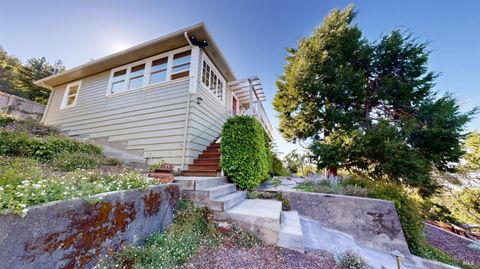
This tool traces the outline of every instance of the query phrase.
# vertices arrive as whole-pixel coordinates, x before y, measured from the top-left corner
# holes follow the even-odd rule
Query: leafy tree
[[[463,157],[463,160],[467,163],[461,167],[465,169],[463,170],[476,170],[480,169],[480,134],[476,131],[471,131],[466,137],[463,144],[466,153]]]
[[[0,49],[0,91],[12,94],[21,96],[25,96],[19,76],[21,67],[21,63],[19,59],[9,55],[1,46]]]
[[[65,68],[60,60],[56,61],[53,65],[48,62],[45,57],[40,58],[32,58],[27,60],[26,64],[22,66],[20,73],[20,79],[23,85],[27,90],[27,98],[34,101],[45,104],[47,103],[49,95],[49,90],[34,84],[35,81],[63,71]]]
[[[429,175],[433,167],[441,171],[452,171],[463,151],[459,142],[462,137],[463,128],[475,112],[461,113],[457,102],[448,94],[438,98],[433,89],[437,75],[427,69],[429,52],[426,43],[419,43],[409,35],[399,30],[395,30],[373,43],[363,38],[359,28],[352,22],[356,14],[350,6],[341,11],[336,9],[329,13],[320,26],[314,29],[312,35],[299,40],[296,48],[288,50],[284,72],[277,82],[277,91],[273,104],[279,115],[281,135],[289,141],[304,140],[312,141],[310,148],[319,168],[328,168],[330,175],[335,175],[337,167],[361,172],[375,179],[383,179],[396,181],[419,187],[426,196],[436,188]]]

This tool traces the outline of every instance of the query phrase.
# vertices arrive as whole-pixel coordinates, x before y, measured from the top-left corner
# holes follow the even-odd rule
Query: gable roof
[[[64,71],[60,73],[41,79],[35,82],[36,85],[51,89],[54,87],[105,71],[133,62],[181,47],[189,45],[185,32],[188,36],[193,35],[200,41],[206,40],[209,44],[203,49],[214,63],[227,81],[232,81],[236,79],[235,76],[220,50],[217,46],[209,32],[205,24],[202,22],[192,26],[170,33],[119,52],[110,55]]]

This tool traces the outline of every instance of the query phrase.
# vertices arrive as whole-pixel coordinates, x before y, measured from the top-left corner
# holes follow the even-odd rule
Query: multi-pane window
[[[202,65],[202,82],[206,88],[210,90],[220,101],[224,100],[223,96],[224,92],[224,85],[223,80],[219,74],[210,66],[208,62],[204,59]]]
[[[171,78],[173,79],[177,79],[182,77],[186,77],[189,75],[191,56],[191,51],[184,51],[186,52],[179,53],[174,55],[173,58],[172,71]]]
[[[140,88],[145,86],[186,77],[188,77],[190,73],[191,50],[175,50],[174,52],[166,53],[159,56],[156,56],[112,70],[109,86],[108,94],[112,94]]]
[[[163,58],[152,61],[152,63],[150,71],[150,84],[152,84],[162,82],[166,80],[166,76],[168,59],[166,56],[165,58]]]
[[[64,99],[63,99],[61,107],[64,108],[73,107],[76,103],[81,83],[79,80],[78,82],[74,82],[67,85],[65,92]]]

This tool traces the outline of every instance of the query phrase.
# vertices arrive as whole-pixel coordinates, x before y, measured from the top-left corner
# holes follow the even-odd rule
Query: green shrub
[[[103,159],[103,164],[107,166],[119,166],[123,163],[122,162],[120,159],[111,157],[107,157]]]
[[[3,127],[7,125],[16,121],[16,118],[10,115],[6,114],[0,114],[0,127]]]
[[[224,124],[221,136],[221,166],[223,171],[242,189],[252,189],[260,185],[263,180],[267,179],[271,162],[269,155],[268,150],[265,132],[259,122],[254,118],[250,116],[237,116],[231,118]]]
[[[8,131],[0,131],[0,155],[27,157],[31,157],[43,161],[49,161],[55,156],[63,152],[67,152],[71,153],[78,152],[95,155],[102,155],[102,150],[100,147],[90,143],[82,143],[68,137],[58,136],[36,137],[26,132]]]
[[[63,152],[53,157],[51,162],[52,166],[62,171],[72,171],[78,169],[92,169],[97,167],[101,164],[103,160],[97,156],[81,152],[72,152],[74,153],[67,152]]]
[[[288,170],[283,167],[283,163],[282,162],[276,155],[272,155],[272,171],[275,176],[288,176],[289,174]]]

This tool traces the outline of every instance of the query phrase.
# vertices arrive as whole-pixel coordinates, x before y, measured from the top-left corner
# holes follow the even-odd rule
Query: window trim
[[[226,90],[227,86],[226,80],[213,63],[205,53],[202,53],[202,55],[200,65],[201,70],[200,77],[200,82],[203,87],[214,96],[214,98],[225,106],[227,106]],[[222,94],[222,100],[221,100],[210,90],[210,86],[205,85],[203,82],[203,61],[205,61],[210,68],[210,70],[214,72],[216,76],[220,79],[223,85]],[[210,79],[209,82],[211,83]]]
[[[192,50],[192,46],[185,46],[180,48],[156,55],[134,62],[121,66],[114,68],[110,70],[109,80],[106,91],[106,96],[112,96],[124,93],[146,88],[155,85],[161,85],[172,81],[176,81],[177,79],[173,80],[171,80],[172,69],[173,59],[173,55],[179,53],[190,50]],[[166,79],[160,82],[149,84],[151,76],[151,70],[152,62],[162,58],[167,58],[167,62]],[[128,89],[128,85],[130,80],[130,72],[132,67],[142,64],[145,64],[142,86],[130,89]],[[125,81],[124,90],[114,93],[111,92],[112,83],[114,73],[124,69],[126,69]],[[192,64],[190,64],[189,75],[185,78],[190,78],[192,74]],[[181,82],[182,79],[178,79]]]
[[[65,90],[60,109],[65,109],[74,107],[76,105],[81,88],[82,80],[78,80],[67,84]],[[74,86],[78,86],[77,93],[75,94],[75,98],[73,104],[67,106],[68,98],[71,94],[68,94],[70,90],[71,86],[72,88]]]

